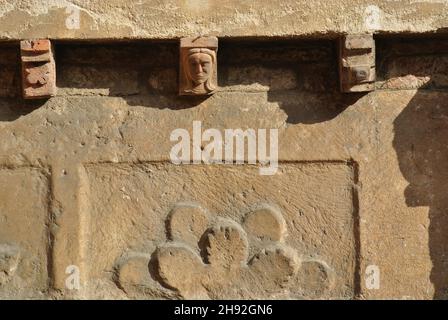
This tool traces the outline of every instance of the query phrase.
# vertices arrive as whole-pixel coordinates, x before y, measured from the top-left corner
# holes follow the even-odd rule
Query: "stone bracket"
[[[360,34],[358,35],[347,35],[339,40],[339,66],[340,86],[341,92],[367,92],[375,90],[375,82],[376,78],[375,65],[375,43],[372,34]]]
[[[180,59],[179,82],[179,95],[209,95],[214,93],[217,87],[217,59],[218,39],[215,37],[197,37],[193,38],[182,38],[180,41]]]
[[[38,40],[24,40],[20,42],[22,69],[22,83],[23,97],[26,99],[35,99],[48,98],[54,96],[56,93],[56,71],[54,55],[54,51],[50,40],[46,39],[42,39]]]

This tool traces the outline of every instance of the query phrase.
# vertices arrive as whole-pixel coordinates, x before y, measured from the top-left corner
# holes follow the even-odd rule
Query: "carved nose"
[[[202,71],[202,65],[201,64],[197,64],[196,67],[196,72],[198,73],[202,73],[203,69]]]

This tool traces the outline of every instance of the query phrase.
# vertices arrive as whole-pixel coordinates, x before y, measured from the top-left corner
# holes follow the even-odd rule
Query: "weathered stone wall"
[[[251,4],[245,1],[173,1],[160,4],[150,1],[127,2],[119,1],[2,1],[0,7],[0,83],[0,298],[339,298],[346,299],[367,298],[448,298],[446,189],[448,172],[447,118],[448,48],[445,35],[447,1],[374,1],[381,15],[370,22],[366,17],[367,1],[288,1]],[[192,132],[193,121],[201,121],[203,129],[274,128],[279,130],[279,171],[274,175],[260,176],[257,165],[175,165],[170,162],[171,132],[180,127]],[[218,35],[218,91],[210,97],[178,96],[179,36]],[[377,86],[371,93],[341,93],[339,89],[337,42],[338,34],[375,31]],[[19,40],[37,37],[54,39],[58,94],[47,101],[22,99]],[[80,29],[66,29],[67,6],[80,8]],[[80,289],[72,290],[67,280],[74,275],[70,265],[79,269]]]
[[[0,12],[0,37],[4,39],[37,38],[50,36],[59,39],[123,39],[127,38],[138,39],[167,39],[205,34],[210,34],[222,37],[240,37],[255,36],[260,37],[289,36],[326,36],[343,33],[358,33],[367,31],[384,32],[430,32],[447,29],[448,3],[444,0],[393,0],[359,0],[319,1],[295,0],[277,1],[261,0],[255,1],[233,0],[169,0],[165,1],[149,0],[130,1],[112,0],[106,2],[98,0],[3,0]],[[81,21],[79,29],[73,28],[68,29],[63,26],[73,7],[79,8]]]

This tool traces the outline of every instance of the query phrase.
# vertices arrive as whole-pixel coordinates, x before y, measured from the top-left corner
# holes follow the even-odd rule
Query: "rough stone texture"
[[[177,290],[182,297],[239,298],[244,297],[261,298],[271,294],[275,297],[287,297],[299,290],[294,286],[290,286],[288,282],[295,282],[299,269],[298,261],[300,256],[316,256],[325,257],[334,272],[338,274],[338,284],[330,294],[335,297],[349,298],[354,296],[355,260],[355,243],[352,190],[353,168],[350,164],[329,162],[320,164],[294,164],[281,166],[279,177],[259,177],[257,168],[221,166],[176,166],[169,164],[126,165],[118,164],[90,165],[86,168],[92,194],[90,201],[91,212],[88,247],[90,265],[89,276],[93,281],[107,281],[111,276],[117,258],[129,252],[156,254],[155,262],[145,264],[158,269],[152,276],[156,279],[163,278],[162,284]],[[287,222],[263,226],[267,231],[279,237],[260,236],[260,232],[246,223],[254,214],[262,214],[266,220],[283,219]],[[177,231],[178,223],[174,217],[179,214],[182,209],[182,215],[191,217],[187,229],[191,229],[191,234]],[[289,190],[292,183],[305,184],[311,188],[326,185],[317,195],[306,190]],[[258,209],[265,202],[276,204],[279,209]],[[194,209],[184,201],[194,201],[203,205]],[[203,287],[192,288],[202,282]],[[198,233],[196,240],[191,237]],[[206,215],[200,212],[210,212]]]
[[[440,1],[375,1],[381,12],[379,21],[365,16],[367,1],[301,1],[267,2],[215,1],[130,2],[116,1],[4,1],[0,4],[0,38],[12,40],[0,43],[0,297],[45,299],[84,298],[144,299],[218,298],[409,299],[448,298],[447,185],[447,73],[448,49],[446,37],[424,34],[403,36],[391,33],[445,31],[448,4]],[[202,121],[202,129],[273,128],[279,129],[279,171],[273,176],[259,176],[258,165],[175,165],[170,162],[170,132],[181,127],[191,132],[194,120]],[[210,97],[178,96],[179,38],[200,35],[220,35],[218,57],[218,90]],[[376,92],[344,94],[339,91],[337,34],[366,32],[376,32]],[[73,41],[53,41],[57,67],[57,96],[43,101],[26,101],[21,98],[20,39],[46,37]],[[68,3],[81,8],[80,30],[64,28]],[[81,289],[72,291],[66,285],[68,265],[79,267]],[[378,289],[371,289],[370,266],[377,266],[381,276]],[[87,39],[125,39],[129,41],[76,41]]]
[[[55,39],[112,39],[135,38],[170,39],[188,36],[209,35],[224,37],[269,36],[309,36],[318,35],[325,36],[337,33],[362,33],[367,31],[390,32],[429,32],[442,31],[448,27],[448,4],[444,1],[428,0],[424,1],[402,0],[395,1],[379,0],[351,0],[329,1],[290,0],[279,2],[264,0],[255,2],[236,0],[217,1],[213,0],[171,0],[162,2],[155,0],[126,1],[76,0],[3,0],[0,9],[0,38],[12,39],[49,37]],[[79,30],[77,23],[73,23],[73,9],[79,9]]]
[[[51,270],[51,257],[50,253],[51,241],[49,234],[50,215],[48,210],[49,196],[49,188],[47,174],[35,168],[27,167],[10,169],[2,167],[0,171],[0,298],[28,298],[33,297],[44,298],[47,292],[49,282],[48,275]]]

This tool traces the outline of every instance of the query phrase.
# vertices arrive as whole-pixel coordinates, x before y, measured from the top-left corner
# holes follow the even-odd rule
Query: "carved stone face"
[[[217,85],[217,37],[203,37],[201,38],[182,38],[180,42],[180,47],[179,93],[181,95],[209,95],[215,92]]]
[[[211,76],[213,72],[213,59],[209,54],[201,52],[194,53],[189,56],[187,62],[187,73],[190,79],[197,85],[205,83]]]

